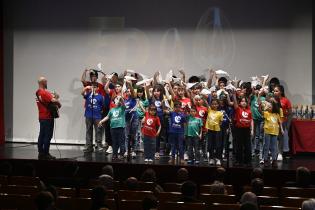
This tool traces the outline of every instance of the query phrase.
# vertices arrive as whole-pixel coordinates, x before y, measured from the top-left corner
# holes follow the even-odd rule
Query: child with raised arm
[[[284,133],[281,120],[281,110],[280,105],[273,100],[272,100],[270,104],[269,102],[266,108],[267,110],[263,112],[264,123],[264,127],[265,139],[263,149],[263,160],[259,163],[263,164],[268,165],[269,161],[268,154],[270,149],[271,152],[272,160],[272,166],[277,166],[276,162],[277,162],[278,151],[277,146],[277,141],[279,133],[279,129],[283,135],[283,133]]]
[[[223,119],[223,114],[222,112],[218,110],[219,104],[219,103],[218,99],[212,99],[208,110],[208,114],[206,123],[206,127],[208,130],[208,147],[209,155],[210,161],[209,159],[209,164],[212,165],[216,164],[217,165],[221,165],[222,156],[223,144],[224,142],[219,138],[221,128],[220,127],[222,123]]]
[[[136,111],[136,107],[137,103],[136,97],[131,81],[126,81],[126,86],[127,88],[124,94],[125,114],[126,118],[125,137],[125,142],[126,150],[127,150],[124,155],[126,157],[128,156],[127,152],[131,152],[131,157],[134,158],[136,157],[135,149],[136,141],[136,135],[138,127],[139,119],[138,121],[138,116]]]
[[[200,154],[199,147],[200,139],[202,138],[202,134],[203,122],[201,118],[196,117],[197,114],[195,106],[190,109],[190,114],[187,119],[187,137],[186,141],[188,145],[188,156],[189,158],[188,163],[192,163],[195,159],[195,164],[199,164],[200,160]]]
[[[245,96],[240,97],[239,102],[237,101],[235,92],[234,90],[233,95],[235,119],[235,129],[236,147],[237,145],[236,152],[236,165],[240,165],[245,164],[249,166],[250,166],[251,162],[251,137],[253,134],[253,122],[252,115],[249,105],[248,107],[248,102]]]
[[[102,118],[102,114],[104,105],[104,97],[100,94],[99,93],[98,89],[99,89],[96,83],[94,83],[90,86],[85,86],[82,91],[81,93],[85,100],[85,113],[86,135],[86,143],[83,152],[88,153],[93,152],[93,126],[95,130],[95,140],[96,144],[95,149],[98,153],[99,152],[103,151],[102,144],[102,129],[98,127],[98,124]]]
[[[110,130],[112,139],[113,149],[113,153],[112,160],[121,159],[123,159],[123,156],[125,152],[125,128],[126,124],[125,115],[125,107],[123,98],[120,96],[116,96],[115,100],[114,98],[115,107],[111,108],[107,116],[104,118],[99,122],[99,126],[102,126],[103,123],[109,120],[110,120]],[[118,149],[120,149],[120,155],[118,158]]]
[[[143,138],[144,150],[144,154],[145,162],[153,162],[153,161],[155,154],[156,143],[156,139],[159,134],[161,130],[161,126],[159,118],[157,115],[156,111],[156,107],[154,105],[150,105],[149,108],[148,112],[145,112],[145,115],[142,120],[142,130]]]

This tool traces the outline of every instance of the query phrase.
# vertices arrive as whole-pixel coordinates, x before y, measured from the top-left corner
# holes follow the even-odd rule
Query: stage
[[[85,154],[82,152],[83,146],[77,145],[60,145],[52,144],[50,150],[52,155],[57,156],[56,160],[37,160],[37,144],[15,143],[7,143],[0,147],[0,161],[10,161],[14,167],[13,173],[17,175],[23,174],[22,165],[29,162],[35,165],[37,176],[43,178],[47,177],[60,176],[66,164],[70,162],[74,162],[78,164],[79,168],[79,175],[91,179],[96,178],[101,172],[101,168],[106,164],[111,164],[115,172],[115,179],[120,180],[124,180],[130,176],[134,176],[140,178],[142,172],[147,168],[151,167],[156,171],[159,182],[164,183],[176,180],[176,172],[180,167],[184,167],[188,169],[190,173],[190,178],[200,184],[210,183],[214,178],[214,173],[217,166],[210,166],[207,162],[202,162],[198,165],[188,164],[181,164],[177,163],[173,164],[168,163],[169,157],[163,156],[158,160],[156,160],[152,163],[144,163],[143,153],[139,152],[135,159],[112,162],[111,155],[107,155],[103,152]],[[300,166],[304,166],[312,170],[313,181],[315,177],[315,161],[314,154],[300,154],[284,160],[282,162],[278,161],[278,167],[266,166],[268,167],[261,166],[264,170],[264,179],[266,185],[276,186],[280,186],[288,181],[293,181],[295,178],[295,169]],[[230,157],[229,166],[225,160],[222,165],[227,169],[226,183],[236,185],[241,185],[248,184],[250,179],[250,174],[253,168],[259,166],[259,159],[254,156],[251,167],[235,167]]]

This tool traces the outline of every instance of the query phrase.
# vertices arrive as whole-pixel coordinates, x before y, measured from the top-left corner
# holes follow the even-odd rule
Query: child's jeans
[[[183,146],[184,140],[184,134],[182,133],[169,133],[169,140],[171,144],[172,158],[175,158],[175,155],[177,151],[179,151],[179,155],[180,159],[183,159],[184,157],[184,150]]]
[[[156,137],[152,137],[144,135],[143,134],[143,138],[144,154],[144,158],[147,159],[152,159],[153,161],[154,157],[156,144]]]
[[[111,128],[111,133],[112,141],[113,153],[113,157],[117,157],[118,153],[118,149],[120,148],[120,155],[124,155],[125,151],[125,128],[121,127],[117,128]]]
[[[278,152],[277,145],[277,140],[278,136],[277,135],[265,134],[265,140],[263,148],[264,148],[263,154],[264,160],[268,160],[268,154],[269,150],[271,151],[272,159],[273,161],[277,159]]]
[[[198,136],[190,137],[192,136],[187,136],[186,141],[187,139],[188,151],[189,160],[191,160],[195,159],[196,161],[200,161],[200,155],[199,146],[200,138]]]

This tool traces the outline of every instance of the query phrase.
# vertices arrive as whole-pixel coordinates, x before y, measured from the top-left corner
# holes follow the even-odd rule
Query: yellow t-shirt
[[[279,135],[279,123],[281,122],[280,119],[280,115],[277,113],[273,113],[266,111],[264,113],[264,132],[267,134],[275,135]]]
[[[220,131],[220,126],[223,120],[223,113],[220,111],[215,111],[210,108],[209,107],[205,128],[214,131]]]

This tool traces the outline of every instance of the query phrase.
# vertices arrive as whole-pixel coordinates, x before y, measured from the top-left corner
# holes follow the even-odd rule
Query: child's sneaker
[[[209,163],[210,165],[214,165],[215,163],[214,159],[210,159]]]
[[[143,160],[147,163],[149,160],[150,159],[147,159]]]
[[[188,153],[184,153],[184,160],[186,160],[186,162],[189,158],[187,154]]]
[[[154,161],[151,159],[149,159],[148,162],[151,163]]]
[[[281,153],[279,153],[277,159],[278,161],[282,161],[283,159],[283,157]]]
[[[221,162],[220,159],[216,159],[216,164],[215,162],[216,166],[221,166]]]
[[[108,154],[112,154],[113,152],[112,146],[108,146],[108,147],[105,153]]]
[[[259,163],[262,164],[264,164],[264,159],[261,159]]]
[[[133,151],[131,155],[133,157],[131,158],[136,158],[136,153]]]

